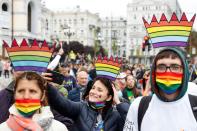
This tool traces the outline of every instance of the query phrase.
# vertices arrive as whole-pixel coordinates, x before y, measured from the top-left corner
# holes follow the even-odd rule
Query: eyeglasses
[[[167,66],[164,64],[160,64],[156,66],[156,71],[159,72],[163,73],[166,72],[167,69],[169,68],[171,72],[178,73],[182,72],[182,66],[181,65],[173,64],[169,66]]]

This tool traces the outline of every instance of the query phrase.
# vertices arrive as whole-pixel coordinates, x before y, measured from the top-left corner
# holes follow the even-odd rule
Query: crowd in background
[[[95,61],[89,61],[85,59],[79,53],[74,59],[70,58],[59,59],[58,66],[54,70],[64,75],[64,79],[63,83],[59,84],[55,82],[49,82],[52,86],[56,88],[64,98],[68,99],[74,102],[82,102],[87,100],[87,93],[88,87],[92,86],[92,82],[96,77]],[[121,102],[127,103],[130,105],[134,100],[140,96],[151,96],[153,93],[151,89],[150,75],[151,73],[150,67],[148,67],[143,64],[135,64],[123,63],[121,67],[120,71],[113,84],[117,92],[119,98]],[[51,108],[55,120],[59,121],[65,125],[68,129],[71,129],[74,123],[74,120],[68,117],[63,115],[55,108]],[[9,59],[2,59],[0,63],[0,72],[5,78],[9,78],[9,76],[13,74],[12,68]],[[197,73],[196,68],[197,63],[194,59],[190,66],[190,81],[192,81],[196,84]],[[1,118],[0,123],[4,122],[5,118]],[[58,51],[54,56],[52,60],[58,55]],[[196,89],[192,89],[191,92],[195,92]],[[61,129],[64,129],[63,125]],[[8,88],[9,90],[9,85]],[[56,94],[51,94],[54,95]]]

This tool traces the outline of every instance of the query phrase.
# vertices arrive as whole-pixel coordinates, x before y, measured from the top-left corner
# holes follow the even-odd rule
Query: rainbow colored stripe
[[[20,99],[16,99],[15,101],[15,105],[18,111],[24,116],[32,116],[30,115],[34,114],[34,112],[40,108],[41,108],[41,104],[39,99],[28,99],[24,100]]]
[[[53,49],[54,48],[50,49],[49,48],[47,44],[45,40],[41,47],[40,48],[36,40],[34,40],[32,46],[28,46],[28,45],[25,39],[24,38],[20,46],[18,45],[16,40],[14,39],[11,46],[10,48],[7,43],[4,40],[4,46],[6,49],[8,53],[10,59],[13,65],[15,71],[35,71],[39,73],[44,72],[46,71],[48,64],[52,55]]]
[[[94,108],[94,109],[100,109],[103,108],[105,106],[105,102],[95,102],[94,105],[92,105],[92,108]],[[93,104],[93,103],[92,103]]]
[[[182,82],[183,73],[174,73],[168,72],[162,73],[156,72],[156,81],[158,86],[162,88],[162,89],[167,91],[167,93],[170,93],[175,91],[175,89],[176,91],[179,86],[180,88],[180,85]]]
[[[96,69],[97,77],[104,77],[109,79],[113,81],[115,80],[119,72],[121,65],[118,60],[118,58],[117,58],[114,60],[115,59],[111,56],[109,60],[107,57],[105,57],[102,59],[101,60],[101,56],[98,56],[97,60],[95,64]]]
[[[153,15],[152,20],[150,24],[143,18],[144,24],[148,33],[150,38],[150,42],[151,42],[154,48],[170,46],[179,46],[184,47],[188,45],[188,39],[190,35],[192,28],[196,15],[193,16],[190,22],[188,21],[186,16],[184,12],[181,17],[180,22],[178,19],[175,13],[173,13],[170,21],[168,22],[166,17],[163,13],[160,20],[160,22],[158,22],[155,16],[156,15]]]

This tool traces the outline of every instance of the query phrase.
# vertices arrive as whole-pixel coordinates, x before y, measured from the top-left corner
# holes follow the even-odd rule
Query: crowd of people
[[[41,75],[34,72],[14,72],[13,74],[14,78],[7,88],[1,90],[0,95],[1,112],[0,117],[0,129],[17,130],[21,130],[25,129],[30,130],[44,130],[48,131],[57,130],[70,130],[77,131],[81,130],[86,131],[90,130],[99,131],[105,130],[110,131],[125,130],[123,131],[144,130],[148,129],[153,130],[159,130],[161,126],[158,122],[158,119],[165,126],[167,130],[177,129],[184,122],[183,129],[197,130],[195,117],[190,104],[190,99],[191,95],[188,96],[187,89],[192,74],[189,69],[186,59],[181,50],[177,48],[170,48],[161,51],[155,58],[152,67],[147,69],[141,64],[135,64],[132,66],[126,65],[122,65],[119,73],[114,82],[111,81],[105,78],[96,77],[96,70],[95,66],[92,62],[89,68],[86,63],[79,63],[75,65],[72,63],[60,63],[59,61],[63,52],[60,48],[59,53],[48,66],[49,69],[54,70],[64,75],[64,80],[62,84],[58,84],[52,81],[50,76],[51,74],[46,72]],[[145,111],[143,117],[138,114],[141,108]],[[145,108],[140,104],[144,101],[149,105]],[[158,124],[158,126],[150,126],[150,122]],[[179,115],[185,111],[185,115]],[[140,123],[138,117],[142,117]],[[170,121],[170,126],[168,126]]]
[[[4,89],[0,91],[0,130],[11,131],[67,131],[160,131],[197,131],[197,87],[195,82],[197,78],[196,71],[197,63],[195,59],[191,65],[189,65],[186,57],[186,53],[181,47],[166,47],[160,50],[155,57],[150,67],[140,64],[121,63],[118,59],[103,57],[98,57],[95,61],[89,62],[80,59],[61,61],[61,57],[64,53],[62,48],[54,54],[53,58],[47,66],[47,70],[41,73],[34,71],[17,71],[13,70],[13,81]]]

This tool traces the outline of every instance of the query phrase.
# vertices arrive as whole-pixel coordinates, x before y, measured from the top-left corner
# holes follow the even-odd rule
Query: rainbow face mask
[[[180,86],[182,82],[183,77],[183,73],[179,73],[167,72],[162,73],[158,72],[156,72],[156,83],[161,90],[167,94],[171,94],[175,93]]]
[[[40,108],[41,108],[41,103],[40,99],[16,99],[15,102],[15,106],[19,112],[19,113],[25,117],[32,117],[35,112]]]
[[[105,107],[106,102],[91,102],[89,101],[90,106],[94,109],[100,109],[104,107]]]

